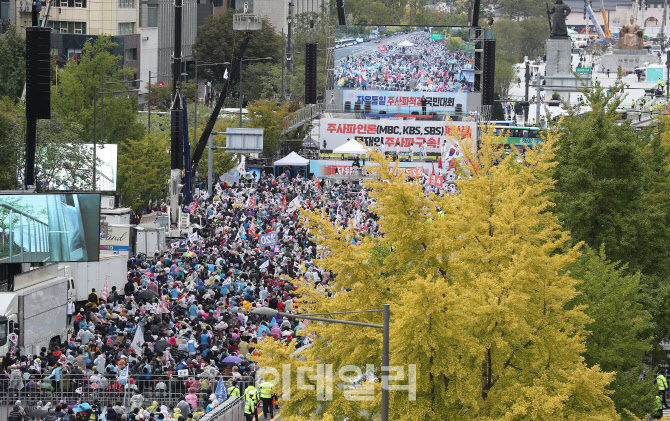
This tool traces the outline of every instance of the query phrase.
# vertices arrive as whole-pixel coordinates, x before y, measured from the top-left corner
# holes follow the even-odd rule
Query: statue
[[[618,48],[622,50],[643,50],[643,30],[638,25],[634,23],[634,19],[630,17],[630,23],[621,28],[619,35]]]
[[[568,38],[567,27],[565,21],[566,17],[570,14],[571,8],[567,5],[563,3],[563,0],[556,0],[554,7],[550,11],[549,9],[547,14],[551,16],[550,24],[551,32],[551,39],[560,38]]]

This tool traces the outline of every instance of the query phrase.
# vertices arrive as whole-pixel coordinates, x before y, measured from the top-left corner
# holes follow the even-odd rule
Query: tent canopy
[[[404,41],[398,44],[399,47],[410,47],[415,45],[415,44],[407,40]]]
[[[278,161],[274,162],[274,166],[306,166],[309,164],[309,160],[302,157],[295,152],[291,152],[291,153]]]
[[[334,149],[333,152],[335,154],[350,154],[359,155],[368,153],[368,149],[356,140],[352,139],[346,143]]]

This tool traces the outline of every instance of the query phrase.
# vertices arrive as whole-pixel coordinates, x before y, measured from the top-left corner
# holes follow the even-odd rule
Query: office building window
[[[134,0],[118,0],[118,7],[121,8],[133,8],[135,7],[134,3],[135,4]]]
[[[137,60],[137,48],[132,48],[128,49],[125,49],[124,59],[127,61]]]
[[[53,0],[54,7],[61,7],[86,8],[87,4],[86,0]]]
[[[150,27],[157,27],[157,6],[155,5],[149,5],[147,9],[147,26]]]
[[[130,35],[135,33],[135,23],[133,22],[126,22],[122,23],[118,23],[118,35]]]
[[[46,24],[52,28],[55,33],[85,34],[87,34],[86,29],[86,22],[77,22],[55,21],[51,20]]]
[[[9,4],[10,6],[9,0],[0,0],[0,19],[8,19],[10,18],[9,13]]]

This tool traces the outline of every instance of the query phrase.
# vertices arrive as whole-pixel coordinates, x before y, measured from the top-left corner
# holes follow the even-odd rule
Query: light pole
[[[251,311],[252,314],[267,316],[274,316],[278,315],[284,317],[298,319],[303,319],[323,322],[328,323],[343,324],[364,327],[369,327],[383,330],[382,358],[382,371],[381,421],[388,421],[389,417],[388,371],[389,369],[389,347],[390,305],[385,303],[383,310],[372,310],[330,313],[326,313],[323,315],[342,314],[348,314],[374,312],[383,312],[383,324],[381,325],[342,320],[317,317],[310,315],[293,314],[282,312],[266,307],[257,308]]]
[[[255,61],[271,60],[273,57],[265,57],[263,58],[244,58],[240,60],[239,77],[239,127],[242,128],[242,104],[243,106],[242,97],[242,62]]]

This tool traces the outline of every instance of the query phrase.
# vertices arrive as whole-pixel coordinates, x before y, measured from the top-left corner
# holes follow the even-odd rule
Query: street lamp
[[[279,316],[296,319],[303,319],[323,322],[328,323],[352,325],[354,326],[375,328],[383,330],[382,370],[381,421],[388,421],[389,417],[388,371],[389,369],[389,337],[390,315],[390,304],[384,304],[383,310],[370,310],[332,313],[326,313],[322,315],[343,314],[348,314],[374,312],[383,312],[383,324],[381,325],[318,317],[311,315],[292,314],[275,310],[268,307],[260,307],[251,311],[252,314],[264,316]]]
[[[255,61],[271,60],[273,57],[265,57],[263,58],[248,58],[244,59],[244,58],[240,60],[239,76],[239,127],[242,128],[242,104],[243,106],[242,97],[242,62]]]

